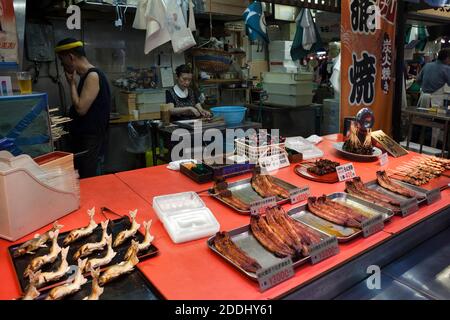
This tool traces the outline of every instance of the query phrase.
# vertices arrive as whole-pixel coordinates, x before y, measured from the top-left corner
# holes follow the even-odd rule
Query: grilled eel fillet
[[[265,198],[273,196],[278,196],[285,199],[290,197],[289,191],[276,184],[272,176],[255,173],[252,178],[251,182],[252,186],[258,194]]]
[[[377,192],[376,193],[372,192],[366,192],[367,188],[362,184],[359,178],[355,178],[353,181],[346,181],[346,187],[345,191],[350,194],[357,197],[362,199],[376,204],[391,210],[396,214],[400,212],[400,203],[393,201],[389,201],[381,194]],[[359,183],[357,180],[354,180],[359,179]]]
[[[223,182],[218,182],[214,185],[213,192],[220,197],[223,201],[232,206],[233,206],[238,209],[244,211],[249,211],[250,209],[250,205],[244,202],[238,198],[234,196],[230,190],[228,190],[228,185],[226,182],[222,181]]]
[[[421,199],[422,198],[413,191],[408,189],[393,181],[387,175],[385,171],[378,171],[376,174],[378,183],[380,186],[388,190],[406,197],[411,198],[418,198],[420,201]]]
[[[309,197],[308,200],[308,210],[317,216],[331,222],[342,226],[351,227],[361,228],[361,223],[354,219],[348,216],[345,211],[339,210],[331,210],[315,197]]]
[[[218,232],[214,240],[214,246],[219,252],[232,261],[237,264],[243,269],[248,272],[255,273],[262,267],[257,261],[250,257],[233,242],[227,232]]]
[[[352,208],[341,203],[336,202],[331,200],[326,197],[326,195],[322,195],[324,196],[318,198],[317,201],[319,204],[331,211],[335,211],[340,213],[348,218],[353,219],[359,222],[360,223],[368,219],[366,217],[353,208]]]

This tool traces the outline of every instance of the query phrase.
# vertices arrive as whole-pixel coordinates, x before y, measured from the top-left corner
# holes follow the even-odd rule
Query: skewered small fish
[[[95,214],[95,208],[93,208],[87,211],[90,218],[90,222],[88,226],[83,228],[78,229],[71,231],[67,237],[64,240],[63,244],[66,246],[76,241],[81,238],[91,235],[98,225],[97,224],[94,220],[93,218]]]
[[[97,258],[89,260],[87,263],[84,271],[89,271],[96,268],[106,265],[111,262],[114,257],[115,257],[117,253],[113,251],[112,244],[112,236],[108,234],[107,239],[107,252],[105,256],[101,258]]]
[[[129,212],[132,222],[131,226],[129,230],[121,231],[117,236],[114,242],[113,247],[115,248],[119,246],[124,243],[127,239],[134,236],[140,227],[140,226],[141,225],[136,222],[137,209]]]
[[[137,257],[137,243],[133,241],[133,253],[131,258],[118,264],[111,266],[105,270],[105,272],[100,276],[99,281],[99,285],[102,286],[111,281],[122,275],[133,271],[135,266],[139,263],[139,259]]]
[[[78,268],[72,282],[58,287],[56,287],[51,290],[45,300],[59,300],[63,298],[80,290],[82,285],[83,285],[88,281],[83,275],[83,270],[86,264],[87,259],[83,260],[79,259],[78,262]]]
[[[150,228],[152,224],[152,220],[143,223],[146,231],[145,237],[142,243],[138,243],[138,253],[145,250],[149,248],[152,243],[155,237],[150,234]],[[133,253],[132,249],[134,245],[131,245],[129,249],[127,251],[125,256],[125,260],[127,260],[131,257]]]
[[[31,280],[26,292],[25,293],[21,300],[34,300],[38,297],[40,296],[40,292],[39,292],[34,284],[37,274],[31,272],[30,277]]]
[[[61,247],[59,245],[57,241],[58,240],[59,230],[54,231],[56,232],[50,232],[49,235],[52,241],[52,246],[50,250],[49,254],[42,256],[34,258],[31,262],[27,267],[24,273],[24,277],[28,277],[32,274],[30,273],[40,270],[43,266],[47,264],[52,263],[56,260],[58,256],[61,251]]]
[[[55,221],[51,230],[48,231],[42,235],[36,234],[33,239],[30,240],[24,243],[18,248],[15,251],[13,255],[17,258],[26,254],[34,254],[34,251],[38,250],[38,249],[47,247],[46,243],[50,240],[49,234],[50,232],[54,232],[63,228],[63,225],[59,225],[57,221]]]
[[[75,260],[86,257],[92,254],[93,252],[103,250],[104,248],[107,244],[107,229],[109,222],[109,220],[105,220],[107,221],[101,222],[101,225],[103,230],[102,237],[100,242],[92,243],[88,243],[81,246],[74,255],[73,258]]]
[[[67,259],[68,252],[70,247],[66,247],[61,250],[61,263],[57,270],[54,272],[44,272],[38,271],[36,274],[36,276],[33,280],[29,281],[34,283],[32,284],[38,288],[39,288],[43,286],[47,283],[55,281],[61,279],[70,269]]]
[[[99,286],[98,281],[100,274],[100,270],[98,269],[96,270],[91,270],[92,282],[92,289],[91,294],[87,297],[86,297],[82,300],[99,300],[99,297],[103,294],[104,290],[104,288]]]

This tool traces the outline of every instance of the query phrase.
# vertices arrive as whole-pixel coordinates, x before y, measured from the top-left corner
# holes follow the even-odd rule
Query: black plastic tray
[[[213,172],[207,166],[208,172],[208,173],[201,175],[200,175],[193,171],[187,168],[183,165],[181,163],[180,168],[180,172],[199,184],[206,183],[213,181]]]
[[[255,167],[255,164],[249,163],[237,163],[233,164],[204,164],[208,167],[213,171],[213,176],[216,178],[229,178],[247,173],[252,172]]]
[[[20,257],[15,258],[13,255],[14,251],[22,244],[16,244],[9,247],[8,251],[15,270],[18,282],[23,293],[29,284],[28,278],[24,278],[23,274],[26,268],[32,260],[36,257],[44,255],[48,253],[52,244],[49,241],[48,247],[37,250],[33,255],[28,254]],[[74,242],[70,247],[67,259],[69,266],[73,265],[77,266],[77,262],[72,259],[74,254],[83,244],[101,241],[102,229],[100,223],[92,235]],[[102,267],[102,271],[109,266],[119,263],[124,260],[124,257],[133,239],[140,242],[144,241],[144,236],[139,230],[134,237],[127,240],[121,246],[113,249],[117,253],[113,260],[107,265]],[[127,216],[121,219],[111,220],[108,226],[108,234],[113,234],[113,241],[120,232],[129,228],[132,224]],[[140,253],[138,257],[141,262],[158,254],[158,249],[152,244],[147,250]],[[50,283],[44,287],[39,289],[41,293],[49,290],[66,282],[69,277],[68,273],[66,276],[56,282]],[[49,272],[57,270],[61,262],[60,254],[54,263],[46,265],[41,269],[45,272]],[[64,239],[71,231],[67,231],[58,236],[58,242],[62,249]],[[105,256],[107,250],[93,253],[89,258],[99,258]],[[84,276],[90,276],[89,272]]]

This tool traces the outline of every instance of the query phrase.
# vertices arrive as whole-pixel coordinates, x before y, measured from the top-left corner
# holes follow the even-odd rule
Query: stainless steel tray
[[[283,259],[277,257],[265,249],[252,234],[250,224],[230,231],[228,232],[233,242],[249,256],[256,260],[263,268],[267,268],[281,262]],[[256,273],[252,273],[245,270],[228,258],[220,253],[214,246],[215,235],[207,240],[207,244],[210,249],[252,280],[257,281],[257,277]],[[310,255],[297,260],[293,260],[293,267],[296,268],[306,263],[310,259]],[[323,239],[329,237],[329,235],[319,231]]]
[[[401,215],[404,216],[417,212],[419,209],[419,205],[427,201],[426,190],[419,188],[412,188],[408,185],[399,181],[395,181],[404,187],[414,192],[424,198],[419,200],[415,198],[409,198],[390,191],[382,187],[378,184],[377,180],[369,182],[365,184],[368,188],[379,192],[386,195],[394,200],[398,201],[400,204]]]
[[[238,197],[242,201],[249,205],[256,201],[264,199],[252,188],[251,183],[251,178],[247,179],[241,180],[228,184],[228,190],[230,190],[234,196]],[[209,190],[209,194],[226,205],[232,208],[242,214],[250,215],[250,210],[241,210],[229,204],[222,200],[219,196],[214,194],[212,190]],[[275,183],[284,188],[290,190],[299,188],[295,186],[278,178],[273,177]],[[277,197],[277,204],[281,205],[289,202],[291,200]]]
[[[297,220],[321,232],[337,238],[339,242],[343,243],[351,240],[361,235],[362,235],[362,230],[357,228],[351,228],[338,225],[316,216],[307,210],[307,204],[292,209],[287,213]],[[385,222],[389,221],[394,214],[390,210],[362,200],[345,193],[334,193],[326,197],[332,200],[341,202],[357,209],[364,215],[368,217],[371,217],[381,213]]]
[[[400,184],[407,188],[408,188],[420,194],[421,194],[425,195],[426,199],[422,201],[419,202],[419,204],[425,203],[429,205],[441,199],[441,189],[439,188],[434,189],[430,190],[425,189],[402,181],[394,178],[390,178],[395,180],[395,182]]]

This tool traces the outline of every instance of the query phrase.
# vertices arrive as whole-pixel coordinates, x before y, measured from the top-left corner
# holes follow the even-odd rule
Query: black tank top
[[[99,77],[99,92],[96,98],[93,102],[86,115],[82,116],[78,114],[73,106],[70,108],[70,116],[73,120],[70,126],[70,130],[72,134],[83,134],[102,135],[106,133],[109,123],[111,107],[111,92],[108,81],[104,73],[100,70],[96,68],[91,68],[80,80],[77,91],[80,96],[87,76],[92,72],[96,72]]]

